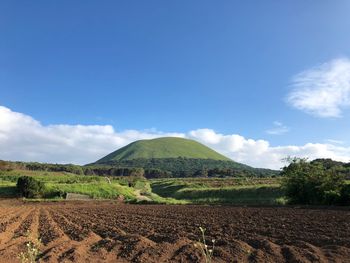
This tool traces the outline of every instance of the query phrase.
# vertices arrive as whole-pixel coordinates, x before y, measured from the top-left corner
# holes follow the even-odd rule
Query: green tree
[[[326,170],[322,164],[318,163],[311,163],[304,159],[295,158],[290,160],[290,164],[282,169],[281,175],[284,177],[282,183],[286,195],[289,199],[290,203],[309,204],[335,204],[340,200],[343,190],[342,190],[345,186],[345,179],[338,167]]]
[[[18,178],[16,187],[19,194],[24,197],[29,198],[34,198],[41,197],[43,194],[45,190],[45,186],[44,186],[43,182],[41,182],[32,177],[27,176],[23,176]]]

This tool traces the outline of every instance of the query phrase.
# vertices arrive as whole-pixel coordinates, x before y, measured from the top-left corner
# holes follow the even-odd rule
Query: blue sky
[[[112,125],[115,132],[135,131],[150,133],[170,133],[189,134],[200,129],[209,129],[224,136],[236,134],[255,141],[262,140],[269,142],[269,147],[296,146],[301,147],[309,143],[327,144],[332,140],[333,146],[341,147],[341,157],[346,159],[349,148],[349,100],[341,100],[349,94],[349,78],[340,80],[342,89],[336,85],[326,89],[324,100],[314,102],[307,99],[306,89],[316,96],[323,91],[319,84],[325,74],[340,76],[343,68],[347,72],[350,54],[350,1],[155,1],[0,1],[0,105],[38,121],[44,128],[53,125],[91,125]],[[0,158],[28,159],[14,153]],[[328,94],[339,94],[331,101],[326,101]],[[332,83],[339,81],[327,78]]]

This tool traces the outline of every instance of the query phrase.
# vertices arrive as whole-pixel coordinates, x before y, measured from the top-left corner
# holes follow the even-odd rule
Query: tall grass
[[[12,171],[5,171],[0,172],[0,197],[14,197],[17,195],[16,188],[17,179],[21,176],[25,175],[34,177],[45,184],[45,188],[44,199],[58,199],[65,193],[73,193],[84,194],[96,199],[115,199],[122,195],[125,201],[135,203],[139,202],[135,193],[136,190],[141,194],[149,198],[151,203],[164,204],[183,204],[187,202],[170,198],[165,198],[151,192],[150,182],[146,178],[128,177],[108,177],[109,180],[102,176],[89,176],[79,175],[62,172],[28,171],[14,170]]]
[[[54,192],[77,193],[87,195],[95,199],[115,199],[121,195],[122,195],[128,200],[134,200],[135,198],[133,189],[119,184],[115,183],[110,184],[106,182],[101,182],[97,183],[73,183],[67,184],[59,183],[61,184],[47,183],[46,186],[46,190],[48,194]]]
[[[55,172],[31,171],[14,170],[12,171],[1,172],[0,177],[0,197],[12,197],[16,196],[16,183],[18,178],[23,175],[32,176],[45,184],[45,197],[56,197],[55,193],[69,193],[67,192],[84,194],[96,199],[114,199],[121,195],[124,195],[125,200],[130,201],[135,199],[134,188],[128,186],[130,180],[137,180],[134,178],[109,178],[110,184],[105,177],[93,176],[84,176],[67,173]]]
[[[227,184],[228,181],[224,179],[221,181],[221,185],[216,182],[214,187],[209,185],[207,179],[204,179],[202,183],[199,178],[195,180],[182,181],[180,180],[155,180],[151,182],[152,191],[160,196],[168,198],[173,198],[179,200],[183,200],[189,203],[206,204],[217,204],[221,203],[230,204],[276,204],[283,200],[283,192],[279,184],[274,183],[268,184],[253,184],[243,185]]]
[[[12,171],[0,171],[0,197],[12,197],[16,196],[16,184],[18,177],[25,175],[32,176],[45,183],[46,189],[45,198],[54,197],[61,193],[75,193],[84,194],[96,199],[114,199],[121,195],[128,201],[133,202],[138,202],[137,194],[135,192],[147,197],[152,203],[177,204],[275,204],[283,200],[283,193],[279,184],[279,179],[271,178],[192,178],[164,179],[148,180],[143,178],[109,177],[109,180],[101,176],[89,176],[79,175],[62,172],[28,171],[14,170]]]
[[[8,181],[0,181],[0,197],[3,198],[15,197],[17,193],[16,188],[16,184],[14,182]]]

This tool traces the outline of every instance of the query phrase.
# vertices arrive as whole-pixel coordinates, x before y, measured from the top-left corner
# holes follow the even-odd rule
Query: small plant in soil
[[[201,237],[197,243],[195,243],[195,247],[198,247],[201,251],[201,252],[204,257],[206,263],[210,263],[212,262],[215,246],[215,239],[212,240],[212,245],[210,246],[207,245],[205,237],[205,233],[206,229],[202,227],[199,227],[201,233]]]
[[[39,246],[41,241],[39,240],[41,239],[37,239],[33,241],[29,241],[25,243],[26,247],[26,250],[18,255],[18,257],[21,263],[33,263],[38,262],[38,260],[40,253]]]

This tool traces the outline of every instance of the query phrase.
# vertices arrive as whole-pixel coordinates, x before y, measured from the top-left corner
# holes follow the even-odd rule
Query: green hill
[[[102,173],[106,173],[116,175],[122,175],[126,172],[124,168],[142,168],[147,178],[162,177],[195,177],[199,176],[220,177],[242,177],[249,176],[258,177],[275,176],[279,172],[267,169],[258,169],[236,162],[193,140],[169,137],[150,140],[142,140],[134,142],[116,151],[111,153],[94,163],[86,166],[95,174]]]
[[[196,141],[187,139],[172,137],[166,137],[162,138],[148,140],[142,140],[134,142],[116,151],[109,154],[96,162],[97,164],[109,162],[114,161],[122,161],[140,159],[152,159],[175,158],[181,157],[185,158],[194,159],[208,159],[215,160],[230,161],[230,159],[203,145]]]

